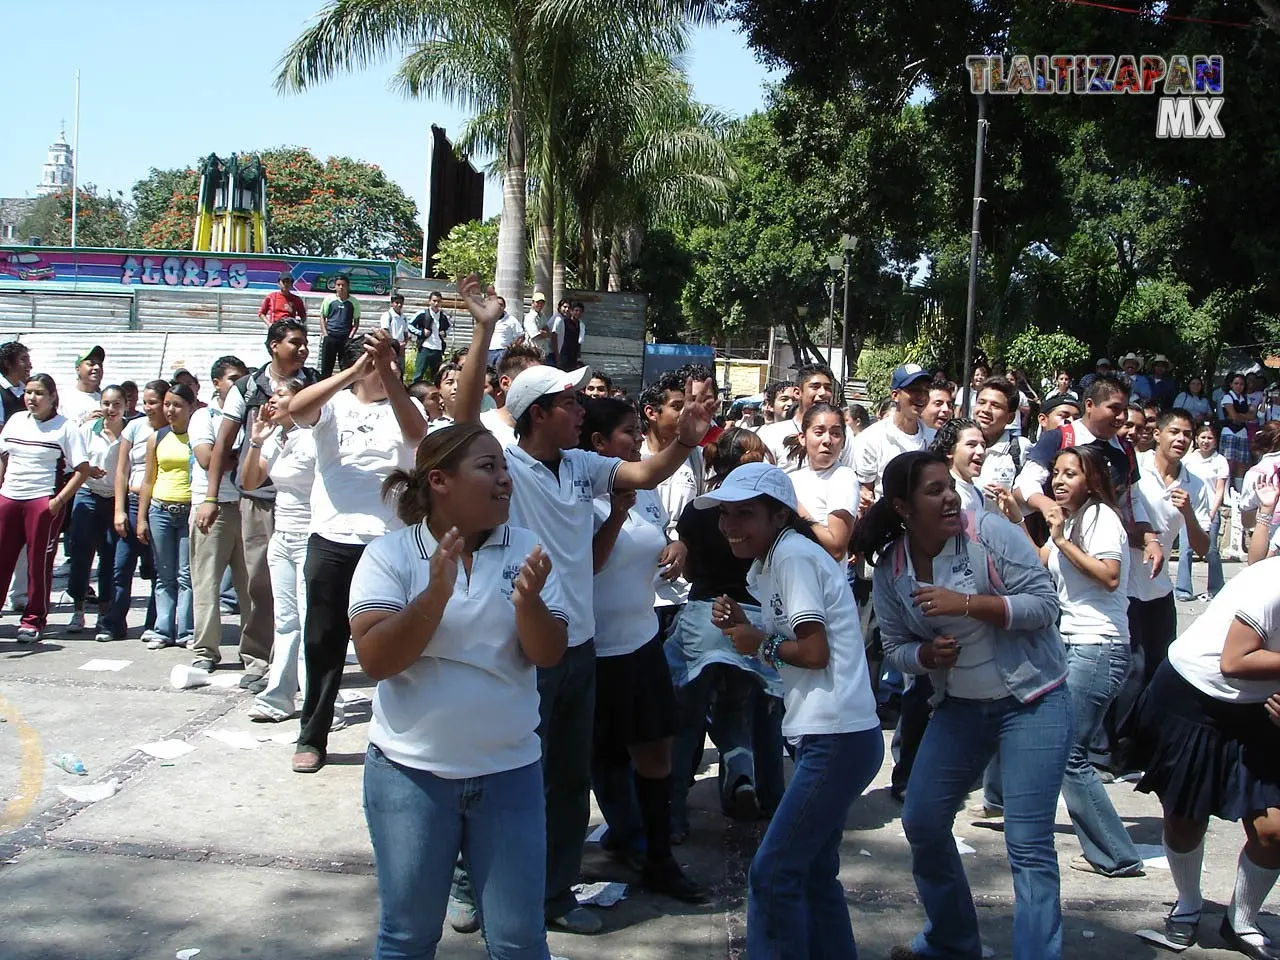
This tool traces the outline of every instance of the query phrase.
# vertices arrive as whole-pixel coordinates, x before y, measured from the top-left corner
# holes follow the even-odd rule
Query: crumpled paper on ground
[[[606,908],[611,907],[626,898],[627,884],[618,882],[601,882],[575,885],[573,889],[580,904]]]

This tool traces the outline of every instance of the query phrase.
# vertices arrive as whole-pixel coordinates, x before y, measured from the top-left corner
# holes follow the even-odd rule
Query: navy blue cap
[[[891,390],[900,390],[922,381],[932,381],[932,375],[921,366],[913,363],[908,363],[896,368],[892,374],[891,385]]]

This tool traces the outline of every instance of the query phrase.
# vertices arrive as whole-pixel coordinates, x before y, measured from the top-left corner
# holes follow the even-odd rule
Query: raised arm
[[[423,410],[408,394],[396,361],[395,343],[385,330],[375,329],[366,336],[365,351],[375,368],[397,420],[404,441],[415,448],[427,434],[427,424]]]
[[[472,274],[459,281],[457,288],[460,299],[473,319],[472,337],[458,382],[458,391],[455,403],[456,423],[478,422],[483,400],[487,366],[487,347],[502,311],[493,286],[483,291],[476,275]]]
[[[702,404],[691,403],[684,406],[679,415],[676,439],[662,451],[649,459],[637,462],[624,462],[618,467],[614,480],[614,490],[653,489],[676,472],[705,436],[711,425],[711,418],[705,411]],[[692,379],[685,381],[686,396],[692,395]]]
[[[290,414],[296,423],[309,427],[317,423],[324,405],[341,391],[369,373],[372,361],[368,354],[362,354],[358,360],[344,371],[302,389],[291,400],[289,406]]]

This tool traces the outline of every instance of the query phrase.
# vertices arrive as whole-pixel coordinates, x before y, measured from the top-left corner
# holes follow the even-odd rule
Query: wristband
[[[780,648],[785,638],[779,635],[773,635],[765,639],[761,645],[759,653],[760,659],[775,669],[779,669],[782,661],[779,654]]]
[[[218,505],[219,502],[216,497],[206,497],[203,502],[206,504],[211,504]]]
[[[261,449],[262,445],[261,442],[251,440],[247,443],[249,447],[255,449]]]
[[[684,448],[691,450],[698,448],[699,444],[695,443],[691,444],[686,442],[681,438],[678,435],[675,440],[676,444]]]

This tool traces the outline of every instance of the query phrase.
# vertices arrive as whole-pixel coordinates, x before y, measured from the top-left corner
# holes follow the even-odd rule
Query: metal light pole
[[[841,266],[842,258],[838,255],[832,255],[826,260],[831,273],[829,283],[830,299],[828,333],[827,364],[829,368],[832,363],[832,345],[834,337],[835,302],[837,282]]]
[[[967,394],[973,390],[970,385],[976,303],[976,289],[978,269],[980,210],[982,199],[982,173],[988,122],[986,118],[986,95],[978,95],[978,106],[973,207],[965,340],[961,375],[966,383],[966,401],[973,400]]]
[[[851,373],[848,362],[848,354],[849,283],[852,258],[858,242],[858,237],[845,233],[842,238],[844,278],[843,308],[842,317],[842,355],[840,384],[842,391]]]
[[[75,74],[75,101],[73,125],[72,164],[72,201],[70,245],[73,249],[77,244],[78,210],[78,172],[80,161],[78,141],[80,91],[80,74],[78,69]]]

